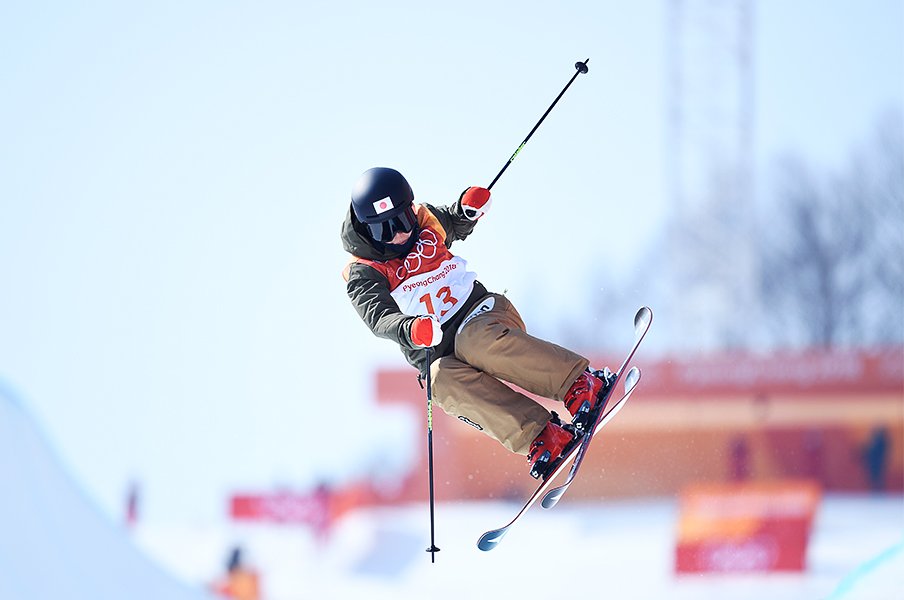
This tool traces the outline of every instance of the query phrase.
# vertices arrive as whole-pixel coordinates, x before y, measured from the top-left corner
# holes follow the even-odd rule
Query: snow
[[[425,504],[355,510],[338,521],[329,539],[320,541],[304,526],[240,525],[225,521],[204,524],[145,522],[130,532],[105,518],[65,471],[22,406],[0,391],[0,600],[194,599],[204,597],[204,588],[223,574],[225,558],[234,546],[242,546],[248,564],[259,571],[265,600],[368,598],[372,600],[423,597],[440,600],[483,596],[483,590],[504,590],[514,597],[559,596],[567,586],[584,581],[598,588],[600,596],[634,599],[797,599],[859,600],[904,598],[904,498],[900,495],[828,495],[823,499],[814,524],[806,571],[800,574],[675,576],[673,569],[677,506],[675,498],[581,502],[566,497],[551,511],[535,506],[515,525],[496,549],[484,553],[475,548],[479,534],[507,523],[520,506],[507,501],[437,504],[436,543],[442,549],[430,563],[428,510]]]
[[[230,525],[192,530],[146,526],[139,533],[139,543],[187,581],[208,580],[218,574],[230,543],[242,544],[250,561],[261,573],[265,597],[271,600],[368,598],[373,600],[421,597],[449,600],[478,595],[481,589],[504,590],[515,597],[561,594],[566,584],[584,577],[601,587],[600,595],[634,599],[761,599],[790,600],[828,598],[835,600],[904,598],[904,551],[904,503],[901,496],[857,496],[829,495],[823,500],[814,525],[806,572],[798,574],[746,575],[675,575],[673,567],[677,504],[672,498],[592,503],[569,502],[567,497],[552,511],[536,507],[517,523],[497,548],[485,553],[475,548],[479,534],[507,523],[519,506],[503,502],[450,503],[437,505],[436,543],[441,549],[434,564],[425,550],[429,543],[428,507],[420,505],[354,511],[341,520],[328,543],[320,547],[304,527]],[[198,548],[207,549],[206,559],[200,565]]]
[[[0,385],[0,600],[118,600],[126,598],[130,600],[198,600],[207,596],[201,590],[174,577],[137,548],[125,529],[110,522],[71,480],[20,403]]]

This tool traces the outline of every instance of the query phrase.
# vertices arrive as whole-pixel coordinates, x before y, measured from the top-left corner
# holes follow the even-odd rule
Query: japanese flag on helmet
[[[376,201],[372,203],[374,210],[377,215],[381,214],[394,208],[391,197],[386,197]]]

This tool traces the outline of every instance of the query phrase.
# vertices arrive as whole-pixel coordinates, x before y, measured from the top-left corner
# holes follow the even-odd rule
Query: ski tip
[[[641,376],[641,371],[637,366],[632,367],[625,377],[624,388],[626,393],[634,388],[639,380]]]
[[[651,309],[647,306],[641,306],[638,310],[635,315],[634,321],[635,329],[639,329],[648,327],[652,320],[653,314]]]
[[[550,509],[554,507],[558,502],[562,496],[565,490],[561,488],[558,488],[553,490],[546,494],[542,500],[541,504],[543,508]]]
[[[508,528],[506,527],[501,529],[489,531],[483,534],[479,539],[477,545],[480,550],[487,551],[494,549],[499,543],[506,533]]]

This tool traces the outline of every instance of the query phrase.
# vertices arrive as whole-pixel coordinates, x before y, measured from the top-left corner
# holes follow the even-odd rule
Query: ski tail
[[[481,551],[488,551],[494,549],[508,531],[508,526],[503,527],[503,528],[486,532],[479,538],[477,546]]]

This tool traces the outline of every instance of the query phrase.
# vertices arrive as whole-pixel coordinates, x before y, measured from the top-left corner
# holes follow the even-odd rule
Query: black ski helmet
[[[351,199],[352,209],[357,220],[366,225],[373,240],[384,244],[390,241],[396,233],[412,231],[417,223],[413,208],[414,194],[406,179],[397,171],[391,168],[380,167],[367,170],[359,178],[352,192]]]

